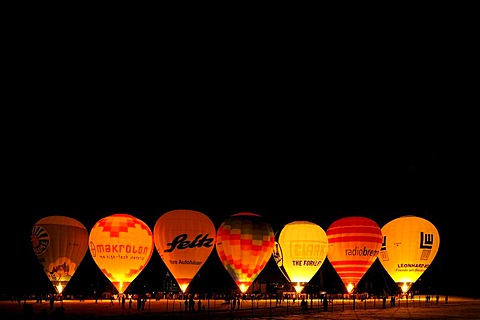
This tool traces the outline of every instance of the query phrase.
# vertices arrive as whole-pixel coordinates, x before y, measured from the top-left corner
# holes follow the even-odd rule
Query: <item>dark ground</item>
[[[63,301],[64,311],[60,312],[62,310],[60,302],[55,302],[54,309],[49,310],[49,302],[36,303],[32,301],[22,302],[19,306],[16,302],[8,301],[0,301],[0,313],[1,319],[9,320],[32,319],[97,319],[101,320],[120,319],[238,319],[379,319],[479,319],[480,309],[480,300],[472,298],[459,297],[455,296],[449,298],[448,303],[445,302],[444,295],[440,297],[438,305],[433,297],[430,303],[425,302],[425,297],[420,297],[407,301],[403,299],[397,302],[395,306],[391,306],[389,299],[384,309],[380,299],[370,299],[363,301],[343,300],[334,300],[328,307],[328,311],[324,311],[322,301],[316,300],[309,302],[309,309],[305,312],[301,311],[298,300],[295,304],[284,301],[277,305],[275,300],[263,300],[255,301],[253,310],[251,306],[251,301],[243,301],[239,310],[230,310],[228,305],[219,300],[209,302],[209,309],[200,312],[196,310],[187,312],[180,309],[184,301],[172,301],[162,300],[158,301],[152,300],[148,302],[144,310],[137,310],[135,302],[131,310],[123,309],[121,305],[116,302],[112,305],[106,300],[96,303],[93,299],[82,302],[70,300]]]

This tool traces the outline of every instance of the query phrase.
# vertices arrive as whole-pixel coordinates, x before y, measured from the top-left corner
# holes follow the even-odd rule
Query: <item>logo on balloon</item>
[[[36,255],[40,255],[46,251],[50,243],[50,238],[48,233],[46,229],[41,226],[34,226],[32,233],[31,239],[34,252]]]
[[[115,244],[99,244],[95,245],[92,241],[91,244],[92,246],[96,247],[95,252],[104,253],[122,253],[145,254],[143,253],[149,254],[150,248],[145,246],[138,246],[138,247],[134,245],[133,246],[128,244],[127,245],[119,244],[121,245]]]
[[[209,237],[208,233],[204,235],[200,234],[195,237],[193,241],[187,241],[188,234],[180,234],[175,237],[172,242],[166,243],[170,248],[165,249],[163,252],[171,252],[177,249],[181,250],[189,248],[204,247],[208,248],[213,246],[215,238]]]
[[[278,267],[283,267],[283,253],[281,247],[277,241],[275,241],[275,244],[272,255]],[[288,279],[288,276],[287,277]]]
[[[352,249],[345,249],[345,255],[348,256],[369,256],[373,257],[378,255],[379,251],[380,250],[372,249],[368,249],[365,245],[363,249],[359,247],[356,246]]]
[[[420,232],[420,249],[432,249],[433,247],[434,239],[434,235],[432,234],[424,234],[424,232]]]
[[[93,258],[97,257],[96,256],[96,247],[94,243],[92,242],[90,242],[90,251]]]
[[[291,251],[291,258],[294,259],[303,258],[301,259],[315,258],[322,259],[325,257],[327,250],[326,252],[327,247],[322,243],[318,241],[290,241]]]

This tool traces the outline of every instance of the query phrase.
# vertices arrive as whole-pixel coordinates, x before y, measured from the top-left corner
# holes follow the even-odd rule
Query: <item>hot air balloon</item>
[[[64,216],[57,215],[44,217],[35,223],[32,230],[31,239],[33,250],[55,290],[57,294],[61,294],[71,279],[83,259],[88,248],[88,232],[84,225],[78,220]]]
[[[275,243],[275,238],[274,233],[269,223],[265,221],[263,217],[257,214],[246,212],[242,212],[229,216],[220,226],[217,231],[217,236],[216,251],[222,263],[234,280],[241,292],[245,293],[259,274],[264,268],[272,254]]]
[[[297,293],[301,292],[305,286],[319,270],[326,258],[328,247],[328,240],[325,231],[317,224],[307,221],[295,221],[285,225],[281,231],[274,249],[273,255],[277,265],[289,281],[293,284]]]
[[[154,247],[153,237],[151,229],[141,220],[129,214],[121,213],[117,213],[100,219],[93,227],[90,232],[89,238],[90,252],[96,264],[116,288],[119,294],[123,294],[132,281],[136,278],[148,263],[152,255]]]
[[[182,291],[185,292],[190,283],[206,261],[214,248],[216,236],[216,229],[213,223],[207,215],[197,211],[180,209],[170,211],[160,216],[156,222],[153,231],[154,241],[157,251],[171,273],[178,283]]]
[[[350,217],[340,218],[332,223],[327,230],[327,234],[329,247],[327,257],[341,279],[350,294],[358,284],[361,279],[377,258],[379,253],[382,241],[382,234],[379,225],[372,219],[360,216],[352,216]]]
[[[408,292],[410,288],[431,264],[439,249],[440,239],[438,231],[432,223],[423,218],[411,215],[406,215],[390,221],[382,227],[383,241],[380,252],[379,259],[383,267],[404,293]]]

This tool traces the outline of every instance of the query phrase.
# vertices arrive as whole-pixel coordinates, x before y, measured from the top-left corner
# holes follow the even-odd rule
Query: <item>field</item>
[[[30,319],[96,319],[100,320],[115,319],[261,319],[366,319],[372,320],[379,319],[480,319],[480,299],[451,296],[447,303],[442,295],[438,301],[433,297],[428,303],[423,295],[411,300],[400,299],[395,301],[394,307],[387,299],[385,306],[383,301],[378,299],[356,300],[329,300],[325,312],[323,300],[307,300],[307,310],[301,310],[300,301],[277,301],[272,299],[258,300],[245,300],[233,309],[231,304],[221,300],[214,300],[202,301],[202,306],[199,311],[197,299],[194,311],[186,311],[184,301],[176,300],[147,300],[142,308],[133,299],[131,304],[127,300],[124,307],[119,301],[102,300],[104,301],[87,300],[83,301],[73,300],[55,301],[52,310],[48,301],[37,302],[33,301],[0,301],[0,319],[5,320]]]

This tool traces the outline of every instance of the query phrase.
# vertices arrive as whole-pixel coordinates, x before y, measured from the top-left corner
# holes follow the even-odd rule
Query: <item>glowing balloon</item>
[[[294,286],[297,293],[301,292],[305,286],[319,270],[325,260],[328,249],[328,240],[325,231],[317,224],[307,221],[295,221],[285,225],[281,231],[277,242],[275,246],[273,255],[278,267],[286,277]]]
[[[151,229],[141,220],[129,214],[119,213],[105,217],[99,220],[93,227],[90,232],[89,240],[90,246],[90,252],[96,264],[115,287],[121,295],[127,288],[130,284],[141,272],[150,260],[154,247],[153,237]]]
[[[339,219],[333,222],[327,230],[327,234],[329,246],[327,257],[341,279],[349,293],[356,287],[361,279],[377,258],[382,244],[382,234],[379,225],[371,219],[359,216],[352,216]]]
[[[155,224],[153,232],[155,246],[160,256],[178,283],[182,291],[185,292],[191,281],[205,263],[212,251],[215,245],[216,233],[216,229],[213,223],[208,216],[200,212],[192,210],[174,210],[163,214],[158,219]]]
[[[275,239],[273,231],[270,225],[266,222],[262,216],[253,213],[243,212],[232,215],[223,222],[218,229],[217,236],[216,251],[222,263],[234,280],[241,292],[245,293],[259,274],[264,268],[272,254],[275,243]]]
[[[43,218],[36,222],[32,230],[31,241],[34,252],[57,293],[62,293],[74,274],[83,259],[88,247],[88,231],[82,223],[75,219],[64,216],[49,216]]]
[[[431,264],[439,249],[440,239],[438,231],[432,223],[423,218],[411,215],[407,215],[394,219],[382,227],[383,241],[379,257],[381,263],[384,268],[391,277],[398,285],[405,294],[410,288]]]

